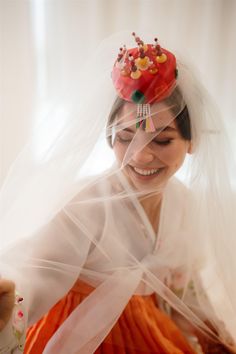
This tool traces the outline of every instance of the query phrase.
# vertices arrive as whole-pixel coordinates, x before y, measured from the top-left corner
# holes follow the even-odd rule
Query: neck
[[[157,232],[159,223],[160,210],[161,208],[162,194],[158,193],[159,194],[153,194],[140,198],[140,202],[148,217],[152,225],[154,230]]]
[[[143,196],[139,200],[141,204],[145,210],[150,210],[154,208],[155,210],[160,204],[162,199],[162,195],[161,193],[155,194],[151,193],[151,194]]]

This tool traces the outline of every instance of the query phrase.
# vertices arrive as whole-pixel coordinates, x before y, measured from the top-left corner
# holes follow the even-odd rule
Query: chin
[[[138,183],[134,181],[132,181],[132,184],[137,191],[141,192],[145,192],[149,193],[154,192],[162,192],[166,183],[162,182],[156,183]]]

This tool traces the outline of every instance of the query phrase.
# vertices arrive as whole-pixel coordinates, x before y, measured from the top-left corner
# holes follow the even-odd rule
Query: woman
[[[50,198],[41,199],[38,192],[36,209],[27,216],[27,222],[23,222],[25,215],[19,214],[20,196],[15,198],[2,222],[7,234],[16,234],[15,225],[8,225],[14,216],[21,228],[17,230],[19,236],[27,237],[27,243],[20,241],[2,254],[1,263],[4,276],[16,280],[16,288],[24,298],[17,297],[13,319],[13,326],[16,336],[22,340],[24,307],[29,310],[30,323],[37,322],[28,329],[25,353],[113,353],[190,353],[233,352],[235,336],[233,332],[236,308],[232,278],[236,269],[232,252],[234,228],[226,159],[224,151],[223,129],[206,93],[186,67],[175,59],[172,53],[160,47],[158,41],[148,45],[135,35],[136,47],[131,49],[121,48],[112,71],[113,83],[118,94],[110,114],[105,136],[114,150],[117,162],[114,166],[100,175],[86,180],[77,177],[79,173],[91,165],[90,158],[84,163],[89,153],[94,154],[94,146],[101,135],[112,90],[106,83],[102,88],[98,77],[105,58],[108,62],[107,52],[101,51],[101,62],[95,55],[96,65],[91,66],[94,84],[80,109],[79,121],[73,120],[61,130],[62,134],[42,154],[43,174],[38,180],[38,173],[32,176],[26,190],[35,191],[35,187],[44,186],[40,191],[46,197],[50,187]],[[172,176],[181,168],[187,154],[191,157],[188,168],[192,174],[182,173],[184,184]],[[24,198],[24,205],[32,205],[32,197],[29,192]],[[223,238],[226,233],[229,249],[222,250]],[[5,199],[12,187],[11,179],[3,193]],[[2,282],[11,289],[5,292],[12,298],[12,285]],[[2,318],[7,323],[10,311]],[[9,333],[9,328],[5,327],[2,333]],[[59,183],[54,177],[60,172]],[[89,105],[92,94],[94,106]]]

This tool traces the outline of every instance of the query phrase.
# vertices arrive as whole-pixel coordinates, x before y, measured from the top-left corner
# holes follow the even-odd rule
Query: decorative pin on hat
[[[125,45],[120,50],[112,71],[112,79],[116,90],[119,96],[126,101],[136,103],[137,105],[137,122],[136,127],[142,127],[145,131],[150,132],[155,131],[155,127],[150,114],[150,103],[158,102],[169,96],[173,89],[176,83],[176,59],[173,54],[159,45],[157,37],[154,40],[154,44],[146,44],[133,32],[132,34],[138,47],[127,49]]]

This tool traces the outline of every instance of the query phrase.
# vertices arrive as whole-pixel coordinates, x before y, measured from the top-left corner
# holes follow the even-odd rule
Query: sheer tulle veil
[[[236,271],[235,205],[233,183],[235,179],[233,173],[234,157],[224,126],[224,122],[208,92],[199,81],[196,69],[185,59],[176,54],[178,71],[177,86],[181,92],[181,102],[170,103],[176,110],[174,119],[186,104],[190,113],[193,152],[185,161],[177,176],[180,180],[172,177],[172,183],[153,190],[135,190],[121,171],[132,157],[133,153],[150,142],[148,138],[139,145],[136,133],[121,167],[116,161],[106,141],[107,137],[123,127],[122,123],[115,121],[107,129],[107,120],[116,96],[111,77],[111,70],[120,46],[125,43],[129,49],[133,44],[133,37],[123,32],[105,39],[83,69],[75,78],[69,93],[59,98],[57,104],[46,117],[42,117],[34,133],[12,166],[0,192],[0,208],[1,248],[0,271],[3,276],[13,278],[25,294],[33,321],[38,318],[54,303],[67,292],[79,276],[97,287],[89,299],[75,310],[48,344],[45,353],[53,353],[60,344],[63,353],[68,353],[72,341],[78,353],[91,353],[99,345],[119,316],[132,294],[139,292],[143,284],[149,292],[154,291],[198,328],[212,338],[218,336],[223,343],[229,345],[236,341],[236,287],[234,282]],[[147,194],[163,194],[163,201],[157,238],[139,202]],[[167,274],[174,269],[184,270],[183,294],[179,297],[167,285],[165,281]],[[37,309],[31,308],[37,297],[52,281],[55,286],[55,293],[41,301]],[[104,171],[97,173],[93,167],[104,165]],[[33,291],[31,278],[35,279],[37,291]],[[190,281],[194,286],[195,299],[193,302]],[[205,323],[206,319],[212,324],[209,328]],[[77,334],[81,332],[81,340],[77,341]],[[96,263],[97,256],[103,261]],[[150,42],[153,38],[144,38]],[[40,143],[35,147],[35,140]],[[164,38],[161,44],[165,47]],[[131,119],[128,125],[134,123]]]

